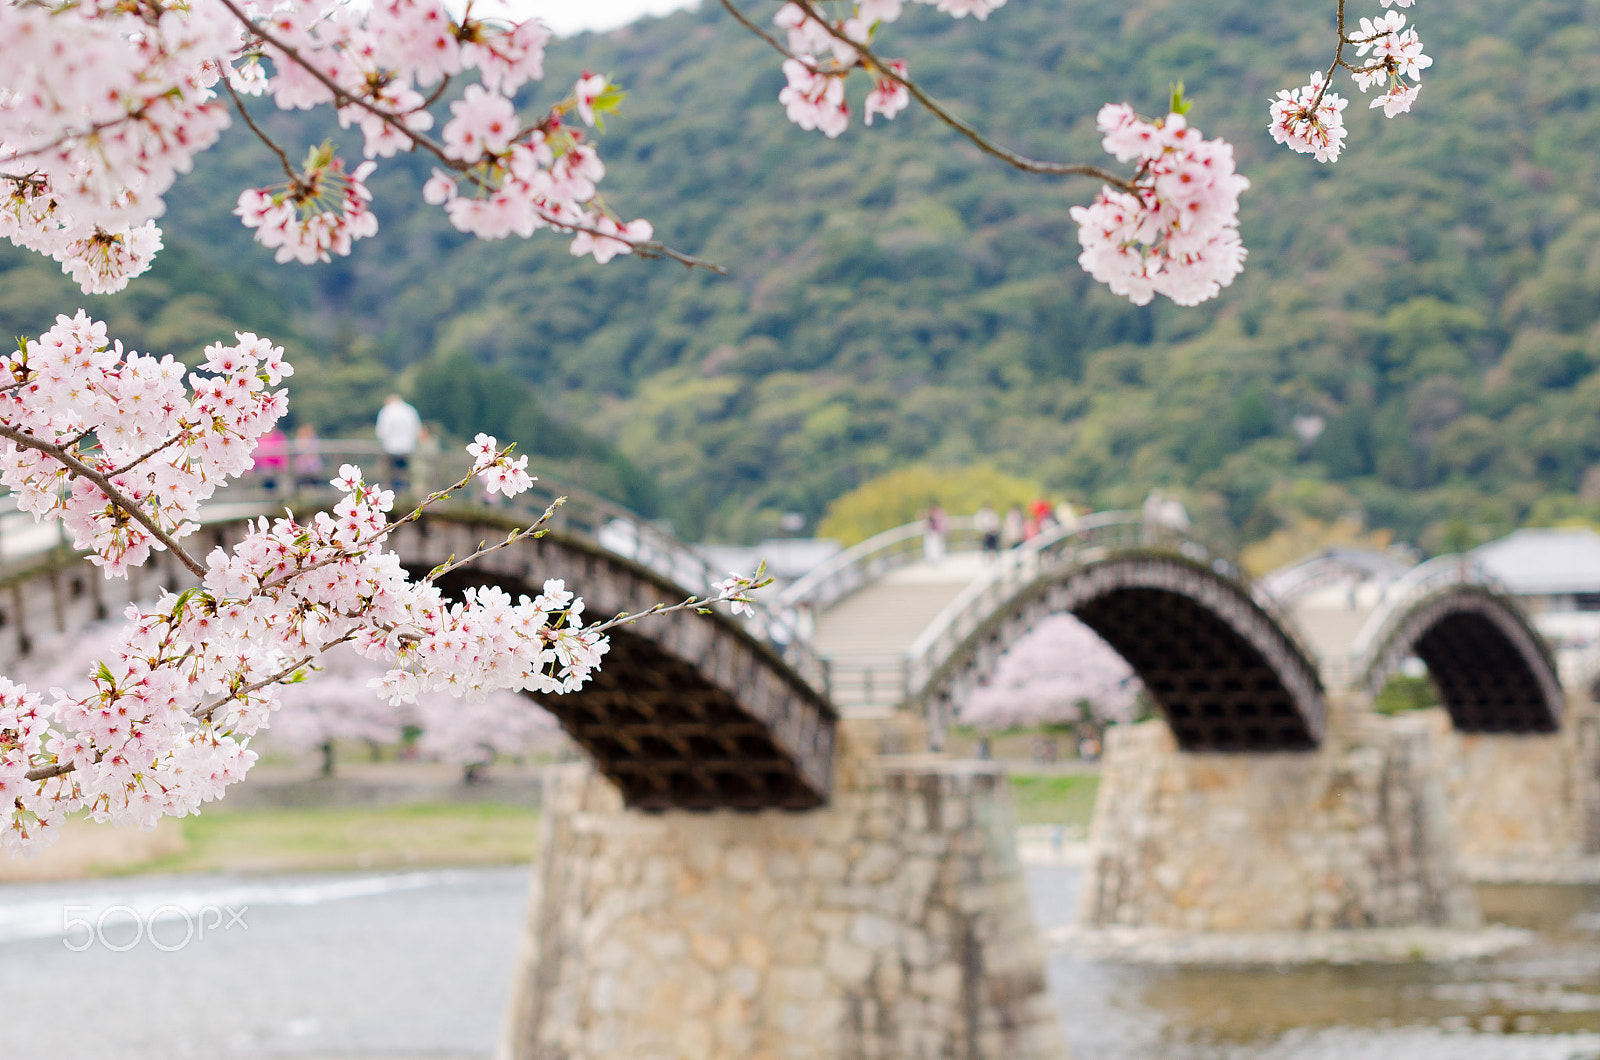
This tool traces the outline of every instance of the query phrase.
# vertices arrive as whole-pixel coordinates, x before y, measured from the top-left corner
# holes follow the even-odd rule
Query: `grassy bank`
[[[1018,825],[1053,824],[1088,827],[1099,785],[1099,775],[1091,773],[1067,774],[1044,774],[1012,773],[1010,778],[1017,821]]]
[[[536,849],[539,812],[533,808],[491,804],[421,804],[394,807],[259,809],[211,812],[182,821],[186,851],[150,867],[154,870],[180,872],[217,870],[246,872],[317,871],[407,867],[504,864],[529,861]]]
[[[154,834],[99,826],[84,820],[68,820],[61,841],[32,861],[0,859],[0,882],[156,873],[217,872],[244,873],[360,871],[405,868],[509,864],[530,861],[538,842],[539,811],[526,806],[495,803],[421,803],[381,807],[210,808],[198,817],[164,820]],[[1017,773],[1010,777],[1018,825],[1088,826],[1098,786],[1097,774]]]
[[[0,882],[156,873],[213,872],[261,873],[311,871],[336,871],[507,864],[530,861],[537,846],[539,811],[530,807],[487,803],[421,804],[384,807],[211,808],[198,817],[164,820],[153,834],[112,828],[82,820],[68,820],[60,841],[31,861],[0,859]]]

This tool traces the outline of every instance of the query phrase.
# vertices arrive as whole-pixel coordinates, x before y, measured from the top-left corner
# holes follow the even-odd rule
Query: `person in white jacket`
[[[389,458],[392,488],[398,493],[405,488],[407,471],[412,455],[416,450],[422,427],[420,417],[416,409],[397,394],[390,394],[378,415],[375,428],[380,445]]]

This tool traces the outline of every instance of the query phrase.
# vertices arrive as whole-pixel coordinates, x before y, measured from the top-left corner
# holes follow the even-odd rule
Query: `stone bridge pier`
[[[1570,694],[1561,729],[1553,733],[1461,732],[1443,709],[1428,712],[1461,864],[1473,882],[1537,883],[1592,882],[1600,878],[1600,713],[1586,695]]]
[[[1164,721],[1113,729],[1109,735],[1099,796],[1090,835],[1091,859],[1081,898],[1079,922],[1089,928],[1135,927],[1198,931],[1252,932],[1405,927],[1471,928],[1480,922],[1476,903],[1457,860],[1452,818],[1429,721],[1418,718],[1387,718],[1370,713],[1351,697],[1330,697],[1329,727],[1322,745],[1314,751],[1240,755],[1181,752]]]
[[[1067,1049],[1044,978],[1043,953],[1017,859],[1008,789],[1003,773],[990,765],[915,755],[858,755],[848,749],[876,736],[846,731],[834,795],[827,807],[809,812],[627,811],[616,789],[582,766],[556,771],[547,782],[543,835],[511,1014],[498,1060],[969,1060],[1064,1060]]]

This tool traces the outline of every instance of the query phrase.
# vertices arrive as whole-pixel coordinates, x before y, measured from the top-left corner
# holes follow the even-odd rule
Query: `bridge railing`
[[[1059,527],[1000,555],[992,567],[962,590],[929,624],[902,656],[832,663],[832,682],[838,703],[851,706],[886,707],[917,704],[931,683],[971,636],[1029,585],[1044,576],[1061,574],[1073,566],[1097,562],[1115,553],[1146,551],[1180,555],[1246,587],[1256,605],[1267,611],[1308,659],[1312,657],[1270,598],[1254,588],[1232,560],[1185,528],[1145,519],[1140,512],[1116,511],[1090,514],[1071,527]],[[952,719],[944,715],[928,718],[936,732],[942,732]]]
[[[1095,558],[1111,552],[1143,548],[1178,550],[1189,544],[1179,531],[1163,524],[1145,522],[1139,512],[1113,511],[1090,514],[1071,527],[1058,527],[1002,555],[996,566],[962,590],[929,624],[908,649],[905,664],[905,700],[910,703],[956,649],[1013,596],[1044,573],[1069,566],[1083,558]],[[1200,562],[1209,554],[1190,556]]]
[[[780,592],[774,603],[783,608],[807,607],[816,612],[825,610],[852,593],[892,571],[919,561],[923,557],[924,523],[913,522],[877,534],[837,554]],[[949,518],[945,546],[951,551],[971,551],[981,546],[981,538],[972,515]]]
[[[1481,561],[1467,554],[1451,554],[1438,557],[1420,564],[1386,587],[1378,605],[1363,624],[1344,657],[1325,660],[1324,670],[1330,684],[1346,687],[1363,678],[1376,659],[1374,654],[1387,643],[1413,608],[1424,600],[1442,591],[1459,586],[1476,586],[1508,598],[1510,594]]]

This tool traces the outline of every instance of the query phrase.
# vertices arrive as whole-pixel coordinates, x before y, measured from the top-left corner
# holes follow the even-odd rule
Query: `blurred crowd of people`
[[[974,515],[975,528],[981,538],[982,547],[986,556],[997,557],[1001,550],[1011,549],[1058,528],[1076,528],[1081,514],[1070,501],[1064,499],[1055,503],[1041,497],[1026,505],[1012,505],[1002,518],[994,507],[986,504]]]
[[[1012,505],[1002,517],[993,505],[985,504],[974,515],[974,528],[979,536],[985,556],[996,559],[1001,551],[1015,548],[1042,535],[1059,529],[1070,530],[1077,528],[1084,512],[1066,498],[1056,502],[1040,497],[1025,505]],[[1142,505],[1141,512],[1144,523],[1180,530],[1190,529],[1190,520],[1182,501],[1153,488]],[[946,554],[949,519],[945,509],[935,500],[918,516],[923,525],[924,558],[930,563],[937,565]]]

